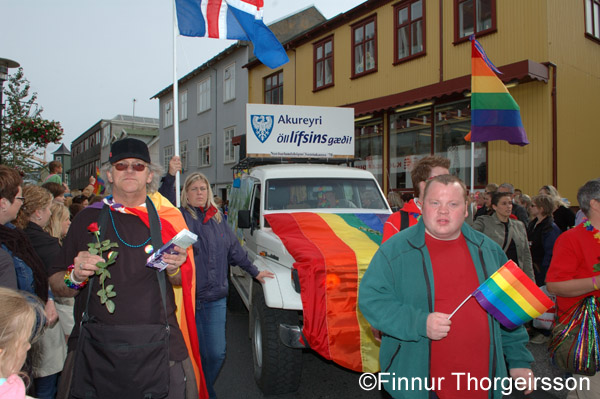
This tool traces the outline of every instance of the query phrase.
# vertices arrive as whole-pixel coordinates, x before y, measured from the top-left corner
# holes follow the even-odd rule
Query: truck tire
[[[282,394],[298,391],[302,370],[302,350],[290,348],[284,345],[279,338],[279,327],[281,323],[297,325],[299,321],[297,312],[270,308],[266,306],[261,285],[256,284],[253,288],[253,299],[251,309],[251,336],[253,353],[254,373],[255,380],[264,395]]]

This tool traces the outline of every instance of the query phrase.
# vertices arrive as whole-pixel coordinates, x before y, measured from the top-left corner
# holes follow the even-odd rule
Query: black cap
[[[114,142],[111,146],[111,150],[109,154],[109,162],[114,163],[127,158],[134,158],[142,160],[150,164],[151,161],[147,145],[141,140],[130,138],[126,138]]]

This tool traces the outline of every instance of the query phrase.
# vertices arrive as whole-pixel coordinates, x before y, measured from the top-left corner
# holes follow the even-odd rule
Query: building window
[[[353,26],[352,29],[353,34],[352,45],[353,50],[352,57],[352,62],[353,68],[352,73],[352,77],[356,77],[368,73],[376,71],[377,67],[377,52],[376,17],[374,16]]]
[[[197,87],[198,89],[198,108],[196,112],[201,113],[210,109],[211,107],[211,103],[210,98],[211,100],[210,91],[211,91],[210,84],[210,77],[198,83]]]
[[[467,39],[470,35],[475,34],[478,36],[495,31],[496,27],[495,13],[496,9],[496,0],[455,0],[455,16],[456,20],[455,33],[455,41],[461,41],[461,39]]]
[[[396,33],[395,40],[396,44],[395,49],[395,61],[397,62],[417,56],[425,54],[425,40],[424,36],[425,32],[424,4],[423,0],[419,0],[402,3],[395,7],[395,17]]]
[[[181,142],[180,143],[180,149],[179,147],[180,153],[180,157],[182,164],[182,168],[184,171],[187,170],[188,164],[188,151],[187,146],[188,142],[187,141],[183,141]]]
[[[276,73],[266,77],[264,80],[264,87],[265,92],[264,94],[265,104],[283,104],[283,70]]]
[[[427,106],[414,110],[392,114],[389,119],[390,127],[390,156],[389,160],[390,164],[390,169],[389,190],[407,189],[409,191],[412,189],[417,190],[418,188],[413,187],[411,173],[413,167],[418,160],[432,154],[431,143],[431,126],[432,122],[431,115],[431,107]]]
[[[201,167],[210,165],[210,134],[205,134],[205,135],[198,137],[198,166]]]
[[[376,178],[381,186],[383,186],[382,156],[383,152],[383,120],[382,116],[372,115],[366,119],[355,123],[355,137],[356,141],[355,148],[355,157],[361,160],[355,162],[356,167],[370,171]]]
[[[230,163],[235,161],[235,155],[233,143],[232,141],[235,135],[235,127],[229,127],[224,130],[224,163]]]
[[[173,100],[170,100],[164,104],[164,108],[163,127],[166,127],[165,128],[170,126],[173,125]]]
[[[586,31],[586,35],[600,41],[600,0],[585,0],[585,11]]]
[[[165,146],[163,152],[164,150],[163,157],[163,165],[165,169],[165,172],[168,172],[169,167],[169,163],[174,153],[174,148],[171,144],[171,146]]]
[[[223,95],[223,102],[231,101],[235,99],[235,63],[228,66],[224,68],[223,87],[224,92]]]
[[[471,120],[470,99],[458,102],[435,106],[433,115],[434,131],[434,154],[447,158],[451,161],[450,170],[450,174],[457,176],[469,185],[471,165],[470,160],[470,144],[464,140],[464,136],[468,134],[471,129]],[[484,187],[487,183],[487,147],[485,143],[475,143],[474,156],[474,163],[475,167],[474,178],[475,187]]]
[[[180,121],[183,121],[187,119],[187,108],[188,104],[187,97],[188,91],[186,90],[180,94],[179,112],[180,114]]]
[[[313,45],[314,53],[314,90],[316,90],[331,86],[334,84],[333,68],[333,37],[329,37]]]

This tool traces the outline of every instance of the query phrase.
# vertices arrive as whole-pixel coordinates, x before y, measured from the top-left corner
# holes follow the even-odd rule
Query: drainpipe
[[[440,57],[439,64],[439,82],[444,82],[443,59],[443,4],[443,0],[439,0],[439,19],[440,17],[439,26],[439,59]]]
[[[558,169],[557,160],[558,153],[557,148],[558,148],[557,137],[557,65],[552,62],[545,62],[544,65],[548,67],[552,67],[552,87],[551,92],[552,126],[552,184],[554,187],[558,187],[557,169]]]

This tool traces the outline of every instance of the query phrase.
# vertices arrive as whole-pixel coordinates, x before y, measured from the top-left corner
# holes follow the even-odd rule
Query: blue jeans
[[[58,373],[44,377],[35,378],[34,382],[36,394],[36,398],[43,399],[53,399],[56,397],[58,381]]]
[[[199,342],[199,346],[203,371],[209,395],[211,399],[217,397],[213,386],[225,359],[226,347],[226,297],[212,302],[196,302],[196,312],[195,316]]]

